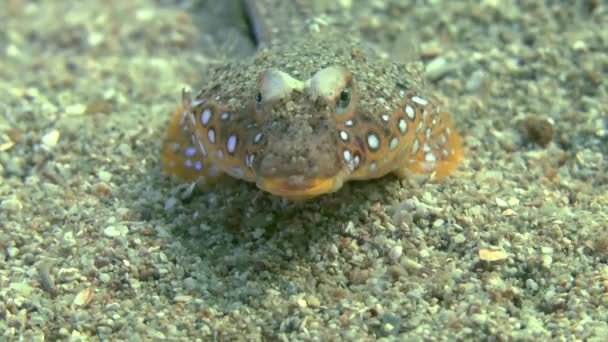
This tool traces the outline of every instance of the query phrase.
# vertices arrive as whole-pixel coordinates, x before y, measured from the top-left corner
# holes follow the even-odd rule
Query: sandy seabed
[[[421,58],[437,95],[445,101],[466,141],[467,156],[454,176],[439,184],[416,179],[400,181],[393,177],[349,184],[339,192],[304,203],[288,203],[237,180],[189,194],[187,186],[165,176],[159,167],[159,149],[168,116],[179,102],[182,87],[201,85],[206,65],[253,54],[254,47],[235,8],[218,8],[202,1],[49,1],[0,0],[0,340],[57,340],[359,340],[574,340],[603,341],[608,334],[608,76],[608,5],[601,1],[339,1],[330,12],[396,58]]]

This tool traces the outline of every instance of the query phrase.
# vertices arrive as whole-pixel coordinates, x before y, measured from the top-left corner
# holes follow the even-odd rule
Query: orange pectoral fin
[[[169,174],[177,178],[190,182],[198,182],[202,184],[208,184],[216,182],[221,175],[218,170],[206,156],[206,152],[203,146],[196,146],[192,137],[193,136],[192,125],[185,120],[191,120],[191,115],[185,107],[186,103],[177,108],[175,112],[170,119],[166,133],[166,137],[161,148],[161,157],[164,171]]]
[[[406,152],[406,156],[396,173],[401,178],[407,177],[407,173],[429,174],[433,174],[435,179],[439,180],[448,176],[457,168],[464,154],[464,149],[462,139],[456,130],[450,117],[444,113],[440,113],[436,118],[436,123],[431,130],[430,135],[427,135],[426,130],[421,130]]]

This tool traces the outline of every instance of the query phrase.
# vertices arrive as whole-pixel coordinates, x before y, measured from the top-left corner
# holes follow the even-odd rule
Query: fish
[[[203,83],[199,92],[182,91],[181,103],[171,116],[161,150],[162,167],[167,174],[188,182],[195,182],[203,186],[217,183],[227,176],[254,183],[261,190],[292,201],[307,200],[339,190],[346,182],[379,178],[391,173],[402,179],[417,174],[426,174],[439,181],[452,174],[464,155],[463,141],[450,116],[431,93],[417,64],[391,61],[356,36],[325,31],[321,34],[311,34],[274,40],[260,49],[251,59],[232,60],[212,65],[200,73]]]

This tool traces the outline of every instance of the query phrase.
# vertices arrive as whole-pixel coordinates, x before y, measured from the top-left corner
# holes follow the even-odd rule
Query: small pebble
[[[9,135],[5,134],[0,134],[0,152],[9,150],[10,149],[14,146],[15,146],[16,143]]]
[[[430,253],[428,249],[423,249],[419,251],[419,257],[423,259],[425,259],[429,257],[430,255]]]
[[[105,171],[101,170],[103,171],[99,171],[97,175],[100,180],[104,182],[109,183],[112,178],[112,174],[109,172]]]
[[[121,225],[111,225],[104,229],[104,234],[109,237],[116,237],[125,236],[127,235],[129,230],[127,226]]]
[[[547,268],[551,267],[553,260],[552,256],[550,255],[543,255],[541,258],[541,263],[543,267]]]
[[[319,299],[315,296],[313,295],[309,295],[311,296],[308,296],[306,301],[311,308],[316,308],[320,307],[321,304]]]
[[[94,292],[91,288],[86,288],[78,293],[75,297],[72,303],[72,308],[78,308],[86,306],[91,303],[93,298]]]
[[[423,268],[423,265],[409,258],[405,257],[403,263],[404,266],[408,271],[413,272],[417,271]]]
[[[96,194],[106,197],[110,195],[112,193],[112,189],[107,183],[102,181],[103,182],[99,182],[94,185],[93,184],[93,189]]]
[[[189,295],[178,295],[174,297],[174,301],[178,303],[188,303],[192,301],[193,297]]]
[[[466,237],[461,233],[459,233],[455,236],[454,236],[453,240],[456,244],[460,244],[466,241]]]
[[[534,115],[529,115],[531,116],[526,117],[521,126],[521,133],[523,137],[527,142],[541,145],[546,146],[552,141],[554,132],[553,131],[553,125],[548,119]]]
[[[535,292],[539,290],[539,286],[537,282],[532,279],[527,279],[526,282],[526,288]]]
[[[111,277],[108,273],[101,273],[98,275],[98,279],[102,282],[105,283],[109,282],[112,278]]]
[[[92,47],[98,46],[103,42],[105,37],[102,33],[98,32],[90,32],[88,36],[88,44]],[[86,110],[86,106],[85,109],[81,112],[84,112]]]
[[[169,197],[165,202],[164,208],[166,212],[167,211],[168,211],[175,207],[175,206],[177,203],[177,199],[174,197]]]
[[[155,15],[156,15],[154,10],[149,8],[141,8],[143,9],[138,9],[135,13],[135,18],[139,21],[149,21],[153,19],[154,19]]]
[[[22,203],[17,199],[15,198],[10,198],[1,202],[0,207],[1,211],[11,212],[15,213],[20,211],[23,207]]]
[[[508,203],[502,199],[497,197],[495,200],[496,204],[500,207],[502,208],[507,207],[508,207]]]
[[[509,208],[505,210],[502,213],[503,216],[514,216],[518,214],[513,210]]]
[[[66,114],[71,115],[81,115],[86,112],[87,108],[84,104],[72,104],[74,105],[67,106],[65,109]]]
[[[33,265],[36,261],[36,256],[35,258],[34,254],[28,252],[24,254],[23,254],[21,259],[25,262],[23,263],[29,266]]]
[[[473,72],[467,81],[465,85],[465,87],[466,91],[472,93],[478,91],[481,87],[483,83],[485,76],[484,72],[481,70],[475,70],[477,71]]]
[[[580,40],[576,40],[571,46],[573,50],[580,51],[585,51],[588,49],[587,45],[584,41]]]
[[[98,100],[95,100],[87,104],[84,114],[95,114],[99,113],[108,114],[112,112],[113,108],[113,107],[112,103],[106,100],[102,99]]]
[[[403,247],[400,245],[399,245],[392,247],[388,254],[389,262],[393,264],[397,262],[401,256],[403,251]]]
[[[517,198],[513,197],[512,197],[510,198],[509,198],[507,202],[510,206],[514,207],[519,205],[519,200]]]
[[[20,58],[22,54],[21,50],[16,46],[12,44],[11,44],[7,46],[5,50],[6,55],[15,58]]]
[[[479,313],[476,313],[471,316],[471,320],[476,324],[479,326],[482,326],[488,319],[487,315]]]
[[[385,323],[382,327],[384,333],[388,335],[389,334],[390,334],[394,331],[395,327],[391,324],[389,323]]]
[[[78,268],[72,267],[68,267],[64,268],[60,268],[57,273],[57,278],[61,283],[65,283],[70,282],[77,279],[81,276],[80,271]]]
[[[359,270],[355,271],[352,271],[348,273],[349,280],[354,284],[362,284],[366,282],[369,277],[369,271],[367,270]]]
[[[13,246],[8,248],[7,249],[7,253],[9,257],[14,258],[18,256],[19,254],[19,248]]]
[[[297,302],[298,307],[302,308],[302,309],[307,307],[308,305],[307,301],[304,299],[298,299]]]
[[[133,155],[133,151],[130,145],[125,143],[123,143],[118,146],[118,149],[123,156],[129,157]]]
[[[456,63],[450,63],[446,58],[442,57],[438,57],[434,59],[426,66],[425,71],[426,76],[432,81],[436,81],[436,80],[440,79],[450,72],[456,69]]]
[[[608,136],[608,117],[604,117],[606,118],[599,118],[595,120],[594,129],[595,127],[595,133],[598,137],[603,138]]]
[[[52,277],[51,277],[49,264],[45,262],[44,262],[40,265],[39,270],[39,276],[42,289],[48,293],[52,294],[50,295],[55,295],[57,292],[57,288],[56,288]]]
[[[339,251],[338,247],[334,244],[333,243],[329,246],[328,251],[328,252],[330,255],[335,257],[335,256],[339,255]]]
[[[481,260],[491,262],[504,260],[508,258],[508,254],[505,252],[501,250],[491,249],[480,249],[479,252],[479,257]]]

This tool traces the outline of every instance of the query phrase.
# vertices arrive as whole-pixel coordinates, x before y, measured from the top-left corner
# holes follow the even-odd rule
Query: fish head
[[[318,71],[309,79],[301,81],[284,72],[274,69],[267,70],[260,74],[253,112],[261,128],[261,134],[264,141],[257,150],[252,167],[256,183],[261,189],[289,199],[301,200],[335,191],[341,187],[351,170],[345,161],[339,147],[340,136],[339,125],[340,118],[346,117],[355,110],[356,97],[355,86],[352,74],[345,68],[338,66],[329,66]]]

